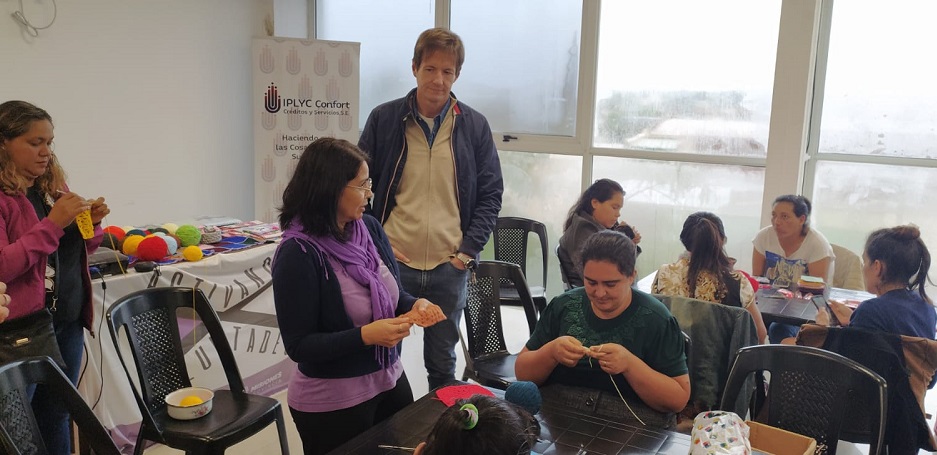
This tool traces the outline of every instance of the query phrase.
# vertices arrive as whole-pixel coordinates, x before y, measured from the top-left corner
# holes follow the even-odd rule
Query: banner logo
[[[281,104],[281,99],[278,94],[278,90],[276,86],[272,82],[266,91],[264,98],[264,105],[267,112],[272,113],[276,113],[280,110]]]

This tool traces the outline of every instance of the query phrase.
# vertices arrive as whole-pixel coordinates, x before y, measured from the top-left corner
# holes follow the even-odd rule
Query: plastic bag
[[[695,417],[691,437],[692,444],[689,454],[694,455],[719,454],[742,454],[747,455],[752,453],[749,437],[749,427],[737,414],[725,411],[707,411],[699,414]]]

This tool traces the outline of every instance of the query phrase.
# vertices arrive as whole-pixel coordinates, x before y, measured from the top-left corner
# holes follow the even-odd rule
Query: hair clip
[[[476,406],[470,403],[466,403],[460,407],[460,411],[464,411],[466,413],[465,418],[463,423],[464,429],[469,430],[474,429],[478,422],[478,410]]]

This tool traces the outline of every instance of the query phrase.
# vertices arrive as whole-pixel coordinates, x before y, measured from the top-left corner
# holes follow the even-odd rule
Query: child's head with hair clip
[[[460,400],[442,414],[425,441],[416,448],[415,455],[501,454],[510,455],[526,455],[530,453],[539,433],[539,424],[533,416],[522,408],[502,399],[480,395],[476,395],[468,399]]]

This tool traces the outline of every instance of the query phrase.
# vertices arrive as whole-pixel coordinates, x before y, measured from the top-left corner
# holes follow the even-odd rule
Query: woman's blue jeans
[[[58,394],[47,392],[45,385],[38,385],[35,390],[32,401],[32,405],[38,424],[49,454],[56,455],[71,455],[70,416],[62,400],[57,398]],[[81,321],[75,321],[55,327],[57,340],[63,359],[66,365],[64,372],[66,376],[73,385],[77,385],[81,367],[84,345],[84,328]]]

